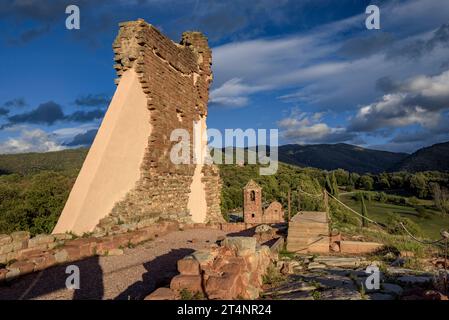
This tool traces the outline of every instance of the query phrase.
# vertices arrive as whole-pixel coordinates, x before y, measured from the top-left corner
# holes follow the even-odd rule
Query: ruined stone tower
[[[244,222],[249,223],[279,223],[284,222],[284,211],[281,203],[275,201],[271,202],[268,206],[264,205],[262,199],[262,189],[255,181],[251,179],[246,185],[243,190],[244,200]]]
[[[262,206],[262,190],[260,186],[256,182],[251,179],[246,185],[243,190],[244,200],[244,221],[247,223],[260,223],[262,220],[263,209]]]
[[[208,92],[212,77],[211,67],[212,55],[205,36],[198,32],[185,32],[179,45],[173,42],[151,25],[140,19],[136,21],[121,23],[119,33],[113,44],[118,87],[65,206],[54,232],[72,231],[76,233],[90,232],[96,228],[107,229],[116,224],[147,223],[161,219],[196,222],[222,221],[220,206],[221,185],[218,169],[215,165],[208,165],[193,161],[193,151],[190,156],[190,164],[174,164],[170,159],[170,153],[178,141],[171,141],[171,135],[174,129],[186,129],[190,135],[190,150],[194,150],[194,127],[199,128],[202,134],[206,129]],[[199,142],[203,148],[207,142],[203,137]]]

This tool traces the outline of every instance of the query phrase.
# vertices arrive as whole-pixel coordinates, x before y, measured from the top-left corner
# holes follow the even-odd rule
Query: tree
[[[338,185],[343,186],[345,186],[349,184],[350,175],[349,172],[343,169],[338,169],[333,171],[333,175],[334,173],[338,184]]]
[[[335,175],[333,172],[331,175],[326,175],[325,187],[326,189],[332,196],[337,197],[338,197],[338,186]]]
[[[337,198],[339,197],[339,193],[337,180],[335,175],[334,172],[333,172],[331,176],[331,180],[333,193],[332,195]]]
[[[361,205],[362,223],[362,227],[366,227],[367,226],[367,222],[366,218],[368,214],[367,208],[366,207],[364,197],[362,193],[360,196],[361,201]]]
[[[432,196],[433,197],[435,206],[442,212],[445,214],[449,214],[449,193],[447,189],[445,188],[441,188],[439,184],[437,183],[431,183],[430,185]]]
[[[427,197],[428,193],[427,184],[427,180],[424,174],[420,173],[419,173],[412,175],[410,179],[410,188],[419,198],[423,198]]]
[[[354,190],[355,188],[355,186],[354,175],[352,174],[351,173],[348,180],[347,191],[349,191],[349,192]]]
[[[367,175],[363,175],[360,179],[360,185],[363,189],[368,190],[368,191],[373,189],[374,180],[371,176]]]
[[[325,189],[331,194],[333,194],[333,186],[329,177],[329,174],[326,175],[325,184]]]

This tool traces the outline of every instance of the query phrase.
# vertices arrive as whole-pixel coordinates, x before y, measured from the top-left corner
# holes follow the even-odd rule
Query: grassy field
[[[424,236],[431,239],[441,238],[439,234],[441,229],[449,230],[449,216],[444,216],[439,212],[433,209],[429,209],[432,203],[430,200],[420,200],[420,205],[425,206],[429,214],[429,218],[421,218],[415,208],[411,206],[406,206],[383,203],[372,200],[370,201],[365,201],[368,212],[368,217],[374,220],[382,223],[386,222],[388,213],[396,214],[410,219],[421,227]],[[352,199],[352,194],[345,194],[340,196],[340,200],[350,207],[358,212],[361,212],[361,206],[359,202]]]

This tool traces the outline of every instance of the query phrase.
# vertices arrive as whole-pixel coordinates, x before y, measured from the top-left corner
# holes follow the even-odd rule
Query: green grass
[[[421,218],[415,208],[410,206],[404,206],[378,202],[378,201],[370,200],[372,201],[365,201],[368,212],[368,217],[378,222],[382,223],[386,222],[388,213],[396,214],[402,217],[408,218],[419,225],[422,230],[424,237],[432,239],[440,239],[440,230],[442,229],[449,230],[449,216],[445,216],[438,211],[429,209],[428,208],[432,204],[430,200],[420,200],[419,204],[427,207],[427,210],[430,215],[429,219]],[[340,195],[340,200],[353,209],[359,213],[361,209],[360,203],[351,198],[350,194]]]

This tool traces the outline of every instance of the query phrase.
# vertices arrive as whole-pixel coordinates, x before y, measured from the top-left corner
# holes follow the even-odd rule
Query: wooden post
[[[328,218],[329,216],[329,197],[327,191],[324,189],[323,199],[324,201],[325,210],[327,214]]]
[[[291,217],[291,190],[289,187],[288,194],[288,221],[290,221]]]
[[[297,193],[297,200],[298,214],[301,210],[301,203],[300,192],[298,188]]]

